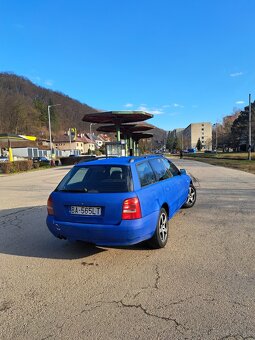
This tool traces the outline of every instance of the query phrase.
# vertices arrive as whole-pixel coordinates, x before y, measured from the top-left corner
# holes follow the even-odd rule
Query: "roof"
[[[87,114],[83,117],[83,121],[87,122],[105,124],[121,124],[125,123],[143,121],[149,119],[153,117],[153,115],[143,111],[109,111],[105,112],[100,112]]]
[[[85,136],[83,137],[78,137],[74,140],[71,140],[71,143],[81,142],[88,143],[94,143],[94,141]],[[70,140],[68,136],[64,136],[58,139],[54,139],[53,143],[70,143]]]
[[[101,158],[90,161],[85,162],[81,162],[75,166],[94,165],[130,165],[131,161],[135,163],[136,163],[142,160],[160,157],[163,157],[159,155],[146,155],[144,156],[131,156],[123,157],[125,156],[119,157],[105,158]]]
[[[127,134],[131,134],[132,132],[139,131],[147,131],[153,129],[153,127],[149,125],[139,124],[124,124],[120,126],[120,131]],[[114,125],[105,125],[107,126],[102,126],[98,128],[97,127],[97,131],[108,132],[115,132],[116,130],[116,126]]]

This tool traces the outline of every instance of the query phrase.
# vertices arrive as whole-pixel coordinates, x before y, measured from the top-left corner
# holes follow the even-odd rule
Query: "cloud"
[[[245,73],[241,72],[234,72],[236,73],[232,73],[231,72],[230,77],[236,77],[241,76]]]
[[[240,101],[236,101],[235,104],[245,104],[245,101],[239,100]]]
[[[32,81],[39,82],[41,81],[41,77],[37,76],[31,76],[30,78]]]
[[[139,111],[148,111],[149,109],[145,104],[141,104],[137,109]]]
[[[173,107],[178,108],[184,108],[184,106],[180,104],[176,103],[172,104]]]
[[[151,114],[157,115],[164,114],[164,112],[160,109],[153,109],[149,111]]]
[[[163,109],[161,107],[157,108],[159,107],[153,107],[151,108],[146,105],[146,104],[142,104],[136,109],[139,111],[144,111],[150,113],[154,115],[158,115],[163,114],[165,113]]]
[[[44,84],[47,86],[51,87],[53,85],[53,81],[51,80],[47,80],[43,82],[45,83]]]
[[[132,103],[128,103],[124,105],[124,107],[129,108],[133,107],[134,105]]]

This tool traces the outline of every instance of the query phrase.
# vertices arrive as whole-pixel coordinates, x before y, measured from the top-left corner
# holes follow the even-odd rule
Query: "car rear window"
[[[91,193],[110,193],[129,192],[133,190],[132,180],[131,175],[130,166],[106,165],[88,165],[86,166],[77,166],[72,169],[64,178],[61,182],[56,189],[56,191],[74,192]]]

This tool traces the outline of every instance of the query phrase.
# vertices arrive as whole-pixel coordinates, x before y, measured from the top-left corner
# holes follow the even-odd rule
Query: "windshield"
[[[132,191],[132,185],[131,172],[129,166],[107,165],[90,165],[86,166],[77,166],[72,169],[64,178],[61,182],[56,189],[56,191],[72,192],[93,193],[112,193],[127,192]]]

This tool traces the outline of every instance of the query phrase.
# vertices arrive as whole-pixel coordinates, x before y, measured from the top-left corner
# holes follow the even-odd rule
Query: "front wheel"
[[[163,208],[161,208],[159,215],[155,232],[153,236],[149,241],[149,245],[153,248],[157,249],[165,247],[166,244],[168,239],[168,216],[166,210]]]
[[[196,190],[193,184],[190,184],[189,189],[189,191],[187,199],[183,206],[185,208],[189,208],[193,207],[194,203],[195,205],[196,199]]]

